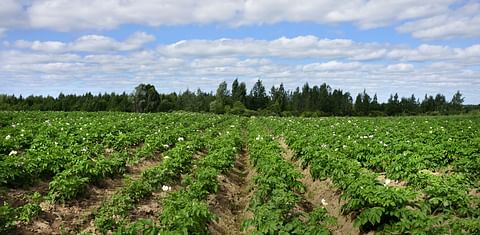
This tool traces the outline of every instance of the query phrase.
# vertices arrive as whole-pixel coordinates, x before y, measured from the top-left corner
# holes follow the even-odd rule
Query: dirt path
[[[107,178],[93,185],[89,185],[83,197],[63,203],[57,203],[53,204],[45,201],[40,204],[42,211],[38,217],[33,221],[29,223],[22,223],[17,225],[17,229],[14,230],[12,234],[51,234],[74,233],[85,230],[89,230],[91,226],[91,222],[94,218],[95,211],[100,207],[102,202],[114,194],[116,190],[124,186],[124,181],[127,177],[133,179],[138,179],[143,171],[156,165],[161,161],[161,154],[157,153],[154,158],[142,160],[138,163],[127,168],[127,173],[122,177],[117,177],[112,179]]]
[[[146,198],[141,199],[136,205],[133,210],[131,210],[128,216],[129,221],[133,222],[141,219],[150,219],[154,221],[160,221],[160,215],[162,211],[162,200],[167,197],[170,193],[175,192],[179,190],[185,186],[181,184],[181,178],[179,182],[172,185],[166,185],[171,187],[170,191],[164,191],[160,190],[152,192],[152,195]],[[202,150],[195,152],[192,156],[193,161],[197,161],[205,157],[208,153],[207,149],[202,149]],[[184,175],[180,176],[183,180]]]
[[[337,219],[337,225],[332,228],[332,233],[340,235],[353,235],[360,234],[359,229],[353,226],[353,220],[341,214],[341,207],[346,203],[340,199],[341,194],[339,190],[335,188],[330,179],[319,181],[314,181],[307,167],[304,171],[300,166],[300,162],[293,160],[294,152],[287,146],[284,137],[277,138],[277,139],[283,151],[283,157],[294,164],[297,170],[302,173],[304,177],[300,180],[304,184],[306,188],[304,195],[306,201],[314,207],[318,207],[322,206],[325,207],[329,214]]]
[[[218,176],[218,180],[220,183],[219,190],[216,195],[211,195],[208,200],[209,206],[209,210],[219,217],[217,220],[209,224],[209,231],[213,234],[247,234],[241,230],[241,223],[247,218],[252,217],[251,213],[247,211],[252,189],[252,184],[251,184],[254,173],[249,161],[248,151],[244,148],[236,160],[233,169],[226,174],[222,174]]]

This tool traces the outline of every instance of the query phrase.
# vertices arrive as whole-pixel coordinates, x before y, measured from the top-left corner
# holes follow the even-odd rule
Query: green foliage
[[[184,230],[189,232],[191,234],[202,234],[206,233],[207,229],[206,225],[215,217],[209,212],[207,203],[196,198],[185,196],[184,191],[170,193],[168,198],[165,199],[163,205],[163,209],[161,217],[161,223],[170,231],[180,231]]]
[[[480,202],[478,195],[480,168],[480,119],[476,117],[434,117],[370,118],[299,118],[253,117],[249,119],[225,115],[221,116],[184,113],[160,114],[129,114],[47,113],[35,112],[17,113],[7,112],[0,119],[0,137],[6,140],[0,142],[0,184],[4,187],[20,187],[34,184],[37,179],[51,179],[47,199],[64,202],[80,197],[87,187],[109,177],[117,177],[125,173],[130,164],[154,157],[158,160],[161,152],[163,159],[156,165],[147,168],[137,177],[133,177],[104,202],[95,213],[94,223],[99,233],[132,234],[195,234],[208,232],[208,226],[216,217],[208,208],[208,197],[220,190],[219,175],[227,173],[234,165],[235,159],[244,144],[256,173],[253,179],[252,194],[248,210],[254,215],[243,223],[243,228],[256,234],[329,234],[333,220],[319,204],[310,213],[299,209],[305,187],[301,182],[302,174],[284,156],[276,138],[281,136],[294,152],[293,158],[317,180],[329,179],[338,188],[343,200],[342,213],[353,218],[356,226],[363,232],[374,231],[381,234],[479,234]],[[6,203],[0,209],[1,233],[5,233],[20,221],[31,222],[40,212],[41,195],[36,194],[25,204],[14,208]],[[159,221],[129,221],[128,215],[138,202],[161,190],[163,186],[167,188]],[[248,143],[242,143],[242,132],[248,132]]]
[[[11,207],[10,206],[7,202],[3,202],[5,203],[1,206],[0,207],[0,231],[1,233],[5,233],[12,229],[15,225],[16,218],[15,215],[15,209]]]
[[[373,230],[380,233],[393,234],[415,233],[420,234],[446,234],[451,233],[470,234],[478,224],[472,222],[479,218],[478,207],[478,197],[471,194],[472,188],[478,187],[478,172],[476,164],[478,156],[478,118],[456,117],[422,118],[369,119],[363,118],[300,119],[296,118],[283,119],[257,120],[262,123],[268,121],[277,134],[284,136],[304,167],[310,167],[310,172],[313,177],[320,180],[330,178],[342,192],[342,197],[346,202],[341,211],[348,216],[355,216],[354,224],[365,232]]]
[[[139,234],[139,231],[141,231],[143,235],[151,235],[164,234],[160,229],[159,227],[155,225],[153,221],[148,219],[141,219],[129,225],[122,226],[117,230],[112,233],[114,235],[135,235]]]
[[[70,174],[67,169],[64,174],[58,176],[53,180],[49,184],[49,191],[48,198],[53,201],[59,200],[63,201],[75,198],[78,194],[80,192],[84,191],[89,181],[89,179],[85,177],[74,176],[70,176]]]
[[[30,202],[24,205],[14,208],[10,206],[7,202],[4,202],[2,206],[0,206],[0,233],[4,234],[10,232],[15,226],[18,220],[19,221],[29,222],[38,215],[41,211],[40,203],[42,199],[40,194],[37,192],[30,196]]]
[[[16,219],[22,221],[29,222],[35,217],[40,214],[42,210],[40,206],[40,202],[42,201],[42,197],[39,192],[35,192],[31,197],[31,202],[24,205],[18,208],[16,208],[16,212],[17,214]]]
[[[300,201],[299,193],[304,192],[304,185],[299,181],[302,176],[289,162],[285,161],[281,155],[281,150],[277,141],[269,135],[264,135],[264,130],[260,121],[253,120],[249,124],[249,147],[250,157],[256,169],[257,175],[254,179],[255,185],[255,192],[251,198],[249,210],[253,212],[253,218],[245,220],[241,225],[244,230],[251,228],[255,229],[255,234],[330,234],[329,230],[324,222],[331,222],[332,218],[326,215],[326,210],[318,208],[309,213],[295,211],[295,208]]]

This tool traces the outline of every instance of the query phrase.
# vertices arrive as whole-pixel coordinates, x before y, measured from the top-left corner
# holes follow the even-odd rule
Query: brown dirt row
[[[136,164],[128,167],[125,175],[121,177],[111,178],[106,178],[98,182],[94,185],[89,185],[85,192],[80,198],[63,203],[50,203],[45,201],[40,204],[42,211],[36,219],[28,223],[19,223],[12,234],[24,234],[28,235],[39,234],[51,234],[74,233],[84,230],[90,226],[95,212],[101,205],[101,203],[114,194],[120,188],[124,186],[124,181],[127,177],[131,179],[138,179],[143,171],[156,165],[161,161],[161,154],[157,153],[154,158],[141,160]],[[48,183],[47,190],[48,192]]]
[[[341,194],[340,190],[336,189],[330,179],[328,179],[321,181],[313,179],[310,173],[309,168],[303,169],[302,168],[299,161],[294,161],[294,153],[286,143],[284,137],[277,138],[277,139],[283,151],[283,157],[287,160],[293,163],[297,170],[302,173],[304,177],[301,179],[301,183],[306,187],[305,192],[303,196],[306,201],[301,204],[307,204],[301,207],[325,207],[329,214],[337,219],[337,225],[331,228],[332,234],[345,235],[349,234],[352,235],[360,234],[359,229],[353,226],[353,219],[343,215],[341,212],[341,208],[346,202],[340,199]]]
[[[128,220],[132,222],[141,219],[150,219],[154,221],[159,221],[159,215],[161,214],[162,208],[161,201],[170,193],[178,190],[183,186],[180,184],[168,185],[171,186],[171,191],[165,192],[161,190],[156,191],[152,192],[151,196],[141,199],[129,213]],[[96,232],[95,227],[93,223],[93,214],[90,214],[88,221],[83,222],[84,226],[80,231],[95,234]],[[138,167],[132,168],[129,172],[132,174],[129,178],[134,180],[139,178],[142,172],[148,168],[152,167],[159,163],[157,162],[151,166],[147,167]],[[199,160],[207,154],[206,150],[195,152],[192,157],[195,160]],[[95,210],[100,206],[99,204]]]
[[[217,220],[210,223],[208,228],[210,233],[215,235],[220,234],[244,234],[248,233],[241,230],[241,225],[244,220],[253,216],[248,210],[248,205],[253,191],[252,188],[252,179],[255,173],[250,164],[249,159],[248,151],[244,148],[236,160],[233,169],[226,174],[222,174],[218,176],[219,190],[216,195],[210,195],[208,200],[209,210],[219,217]]]
[[[177,191],[184,186],[179,183],[172,185],[167,185],[171,187],[171,191],[165,192],[161,190],[153,192],[151,197],[144,198],[137,203],[135,207],[130,213],[128,219],[131,221],[136,221],[140,219],[150,219],[157,222],[160,218],[159,217],[162,211],[162,206],[161,202],[169,193]],[[196,161],[202,158],[208,154],[207,150],[202,150],[193,154],[192,159]],[[184,178],[183,174],[181,178]]]

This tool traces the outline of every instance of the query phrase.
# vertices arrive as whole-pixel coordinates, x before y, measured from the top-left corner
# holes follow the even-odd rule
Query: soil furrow
[[[128,167],[127,172],[123,177],[107,178],[88,186],[83,196],[77,199],[62,203],[57,203],[53,204],[45,201],[40,204],[42,211],[38,217],[33,221],[29,223],[23,223],[19,224],[12,234],[23,234],[27,235],[34,234],[52,234],[75,233],[85,230],[89,230],[95,211],[101,206],[102,202],[114,194],[120,188],[124,186],[125,178],[138,179],[143,171],[156,165],[161,161],[161,154],[156,154],[154,158],[142,160],[136,164]]]
[[[138,202],[133,210],[131,210],[128,217],[129,221],[136,221],[140,219],[150,219],[154,221],[160,221],[160,215],[162,211],[162,200],[168,196],[172,192],[180,190],[183,186],[181,182],[185,175],[182,175],[180,181],[171,185],[166,185],[172,188],[168,191],[163,191],[163,189],[156,191],[152,192],[151,196],[144,198]],[[199,160],[206,156],[209,152],[205,149],[198,151],[193,154],[192,158],[194,162]]]
[[[303,179],[302,177],[301,182],[306,188],[303,196],[309,205],[315,207],[325,207],[329,214],[337,219],[337,225],[331,229],[333,234],[343,235],[348,234],[353,235],[360,234],[359,229],[353,226],[353,220],[345,216],[341,213],[341,207],[346,203],[340,198],[341,192],[337,189],[336,189],[330,179],[319,181],[320,180],[315,181],[312,177],[308,168],[304,169],[300,166],[300,162],[294,160],[294,153],[286,143],[284,137],[277,138],[277,139],[283,151],[283,155],[285,159],[293,163],[297,170],[303,174]]]
[[[218,192],[214,195],[210,195],[208,202],[210,211],[219,217],[216,220],[209,224],[209,231],[213,234],[247,234],[241,229],[241,225],[244,220],[251,217],[251,213],[247,211],[251,195],[251,184],[254,173],[251,167],[249,160],[248,152],[246,149],[242,149],[241,153],[236,159],[233,169],[226,174],[222,174],[218,176],[218,182],[220,183]]]

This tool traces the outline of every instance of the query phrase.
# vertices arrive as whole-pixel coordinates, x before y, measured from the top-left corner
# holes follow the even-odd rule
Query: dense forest
[[[375,93],[372,97],[365,90],[354,98],[350,94],[339,89],[333,89],[326,84],[311,86],[307,83],[290,92],[281,84],[277,87],[273,86],[268,93],[262,81],[258,80],[248,93],[245,83],[235,79],[229,90],[226,82],[220,83],[215,93],[209,93],[199,90],[193,92],[189,90],[179,93],[159,94],[153,85],[147,84],[139,84],[131,94],[124,93],[120,94],[109,93],[94,95],[90,93],[79,95],[65,95],[61,93],[58,97],[46,96],[30,96],[26,97],[10,95],[0,95],[0,110],[30,110],[53,111],[87,111],[156,112],[184,111],[199,112],[211,112],[220,114],[253,115],[309,116],[348,116],[352,115],[363,116],[410,115],[425,114],[429,115],[444,114],[458,114],[478,110],[480,106],[467,106],[463,105],[464,98],[458,90],[450,100],[441,94],[427,95],[421,100],[413,95],[409,97],[400,97],[396,94],[392,94],[386,102],[380,104]]]

